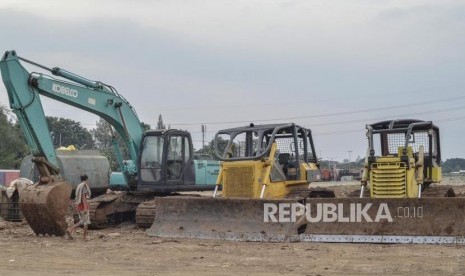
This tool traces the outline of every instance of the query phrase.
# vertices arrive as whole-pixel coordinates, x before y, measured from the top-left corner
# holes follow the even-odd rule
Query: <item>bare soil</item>
[[[264,243],[185,239],[163,239],[147,237],[143,230],[130,223],[126,223],[114,228],[90,231],[90,240],[86,242],[81,239],[81,232],[76,233],[74,241],[63,237],[37,237],[25,222],[16,223],[0,221],[0,275],[191,275],[276,275],[280,274],[293,275],[416,275],[463,275],[465,252],[465,246],[439,245],[422,245],[348,244],[308,243]],[[360,186],[354,185],[335,188],[337,195],[356,193]]]

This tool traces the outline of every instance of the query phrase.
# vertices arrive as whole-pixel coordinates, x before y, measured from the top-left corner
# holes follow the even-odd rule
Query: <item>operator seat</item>
[[[290,157],[290,153],[280,153],[278,156],[278,161],[281,166],[282,169],[285,175],[287,176],[288,172],[289,162]]]

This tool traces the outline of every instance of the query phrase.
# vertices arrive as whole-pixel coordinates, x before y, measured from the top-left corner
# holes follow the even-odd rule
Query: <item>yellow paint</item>
[[[370,192],[372,198],[414,198],[418,197],[419,189],[419,184],[423,184],[420,182],[429,180],[429,170],[424,166],[423,153],[423,149],[421,148],[417,158],[419,160],[415,160],[412,148],[408,147],[407,153],[408,159],[408,164],[401,161],[402,151],[403,147],[398,147],[398,156],[390,156],[378,157],[369,169],[370,181]],[[437,166],[433,167],[432,179],[430,181],[437,183],[441,181],[441,168]],[[427,178],[423,179],[424,169],[426,172]]]
[[[222,193],[223,197],[235,197],[260,198],[261,192],[264,185],[265,187],[264,198],[272,199],[273,198],[283,198],[296,188],[304,188],[308,187],[306,171],[309,169],[316,170],[318,169],[316,165],[312,163],[300,163],[300,172],[298,180],[271,182],[270,177],[271,170],[275,164],[274,160],[278,144],[274,143],[271,148],[269,157],[259,160],[248,160],[238,161],[234,160],[222,162],[217,183],[222,185]]]

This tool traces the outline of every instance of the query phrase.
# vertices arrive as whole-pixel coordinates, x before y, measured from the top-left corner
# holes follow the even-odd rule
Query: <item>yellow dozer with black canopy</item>
[[[290,233],[297,234],[296,225],[292,224],[277,224],[264,223],[263,216],[264,203],[296,202],[307,197],[334,197],[334,192],[323,190],[309,189],[309,184],[319,178],[318,163],[310,130],[292,123],[286,124],[251,125],[244,127],[232,128],[219,131],[215,137],[215,151],[217,158],[222,161],[215,191],[212,197],[175,197],[157,198],[157,210],[154,223],[151,228],[146,231],[149,236],[167,237],[185,237],[239,240],[280,240]],[[220,187],[222,191],[219,196]]]
[[[248,127],[241,127],[219,131],[215,138],[215,154],[222,162],[220,174],[218,179],[217,188],[221,186],[223,190],[222,197],[262,198],[284,198],[297,189],[308,190],[308,184],[318,179],[319,175],[318,165],[310,130],[293,124],[280,124],[260,125],[256,126],[252,124]]]
[[[365,188],[369,183],[370,195],[373,198],[412,198],[421,197],[421,191],[432,183],[439,183],[441,180],[441,166],[440,168],[441,157],[439,133],[439,128],[430,121],[410,120],[392,120],[390,121],[383,121],[366,126],[368,142],[369,146],[363,172],[361,197],[363,196]]]

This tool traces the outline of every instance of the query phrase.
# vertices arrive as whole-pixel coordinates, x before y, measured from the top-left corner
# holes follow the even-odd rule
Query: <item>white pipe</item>
[[[218,190],[218,186],[220,185],[216,185],[215,188],[213,195],[213,197],[217,197],[216,196]]]
[[[364,193],[365,189],[365,185],[361,185],[360,198],[363,198]]]
[[[265,189],[266,185],[264,184],[263,183],[260,197],[261,198],[265,197],[264,196]]]

